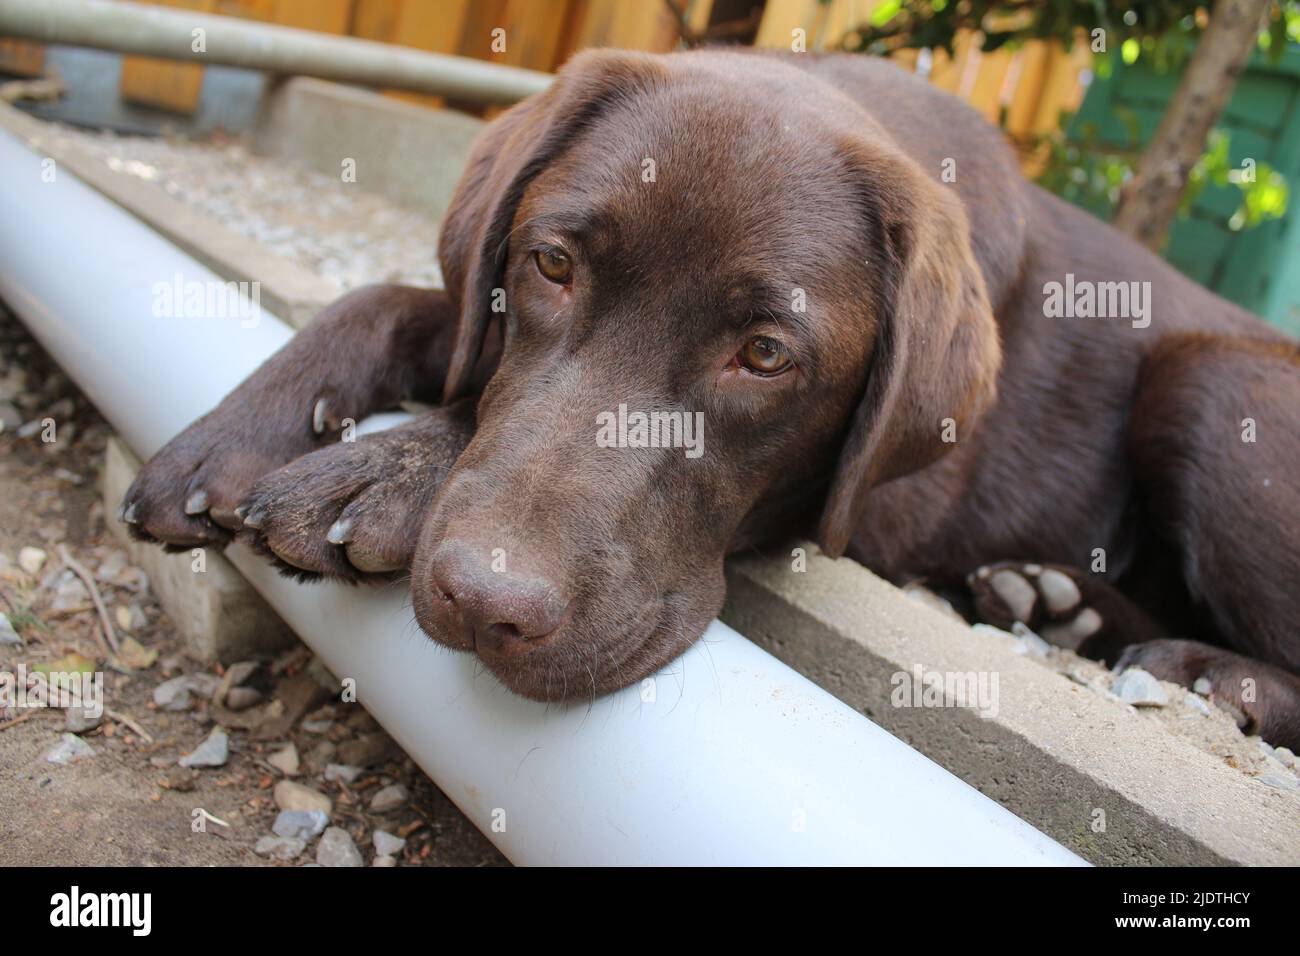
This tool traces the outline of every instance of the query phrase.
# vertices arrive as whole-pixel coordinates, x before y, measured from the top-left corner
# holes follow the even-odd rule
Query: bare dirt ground
[[[305,646],[273,659],[221,674],[183,656],[172,624],[151,595],[143,572],[130,566],[107,532],[98,486],[108,425],[0,305],[0,597],[0,674],[31,673],[42,665],[103,672],[105,711],[90,727],[58,708],[0,707],[0,865],[297,865],[318,861],[347,865],[374,864],[376,831],[390,854],[377,865],[501,865],[506,861],[357,704],[334,703],[314,678],[318,670]],[[329,837],[311,834],[301,849],[290,841],[268,841],[290,860],[260,855],[253,848],[272,834],[280,809],[277,802],[293,806],[328,803]],[[190,769],[177,765],[218,727],[226,733],[227,753],[213,758],[219,765]],[[61,549],[92,577],[120,649],[110,654],[92,592],[64,560]],[[59,744],[92,752],[63,765],[48,759]],[[56,422],[52,442],[42,426],[45,418]],[[315,794],[282,785],[289,780]],[[318,816],[308,831],[325,826]]]

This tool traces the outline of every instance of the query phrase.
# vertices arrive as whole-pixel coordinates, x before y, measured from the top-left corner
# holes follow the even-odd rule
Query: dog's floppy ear
[[[445,402],[465,395],[491,320],[490,300],[504,267],[509,231],[518,205],[529,183],[568,146],[575,134],[604,109],[649,87],[664,71],[664,67],[647,54],[592,49],[574,56],[546,91],[518,104],[490,124],[477,140],[442,225],[438,253],[446,290],[459,309],[459,324],[444,390]]]
[[[1001,357],[998,333],[982,275],[972,251],[966,213],[953,188],[929,179],[911,159],[888,149],[857,144],[850,161],[861,187],[869,229],[883,246],[880,267],[879,311],[864,393],[847,432],[821,518],[817,540],[831,557],[843,555],[871,488],[931,464],[954,446],[944,440],[949,418],[955,425],[957,442],[994,398]]]

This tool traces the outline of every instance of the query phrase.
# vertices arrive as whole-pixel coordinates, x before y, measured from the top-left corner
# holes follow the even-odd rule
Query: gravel
[[[323,835],[317,847],[316,862],[325,867],[360,867],[364,865],[363,858],[352,837],[347,831],[339,827],[329,827]]]
[[[330,798],[309,787],[285,779],[276,784],[273,793],[275,803],[281,810],[320,811],[328,815],[332,809],[332,802]]]
[[[329,817],[326,812],[319,810],[283,810],[277,817],[272,829],[277,836],[299,839],[309,841],[322,833],[328,825]]]
[[[360,768],[334,763],[328,763],[324,772],[324,779],[328,782],[339,782],[347,784],[353,783],[361,772]]]
[[[372,841],[377,854],[381,856],[395,857],[405,848],[406,840],[383,830],[376,830],[372,836]]]
[[[193,702],[187,677],[181,676],[163,682],[154,689],[153,698],[155,704],[160,710],[175,712],[185,711],[192,707]]]
[[[266,856],[277,860],[286,861],[294,860],[306,849],[307,843],[302,839],[290,837],[274,836],[264,836],[258,840],[254,847],[254,852],[261,856]]]
[[[409,801],[409,794],[406,788],[400,784],[394,784],[385,787],[378,791],[371,800],[370,807],[371,812],[383,814],[392,812],[404,806]]]
[[[1139,668],[1130,668],[1117,677],[1110,689],[1121,701],[1136,706],[1164,707],[1169,701],[1168,695],[1157,679],[1149,673]]]
[[[74,706],[67,708],[65,715],[65,729],[69,732],[76,734],[86,733],[93,730],[99,726],[102,720],[102,709],[98,714],[88,712],[86,707]]]
[[[45,752],[44,757],[47,762],[62,765],[69,765],[78,761],[95,755],[94,749],[79,737],[71,733],[64,732],[58,743]]]
[[[288,745],[272,754],[267,759],[267,763],[287,776],[296,776],[299,772],[301,762],[297,748],[292,742]]]
[[[190,753],[180,758],[178,764],[183,767],[190,768],[207,768],[224,766],[229,758],[229,737],[222,728],[214,728],[206,739]]]
[[[139,138],[60,127],[60,133],[73,139],[115,172],[131,175],[205,214],[233,232],[255,242],[273,255],[296,263],[330,282],[341,293],[371,282],[395,282],[426,286],[442,284],[436,261],[437,225],[431,218],[361,189],[357,184],[296,167],[281,160],[252,155],[242,139],[196,142],[175,138]]]

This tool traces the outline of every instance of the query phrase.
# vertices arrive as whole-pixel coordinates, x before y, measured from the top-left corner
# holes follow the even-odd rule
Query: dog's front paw
[[[433,410],[402,426],[311,452],[259,480],[239,507],[245,521],[241,539],[273,560],[285,574],[307,581],[321,577],[357,582],[369,576],[385,578],[409,567],[424,517],[439,487],[473,434],[472,407],[465,403],[450,408]]]
[[[1085,587],[1078,571],[1062,566],[1020,562],[1001,562],[980,568],[968,577],[968,584],[974,597],[976,614],[980,621],[1008,630],[1017,622],[1023,623],[1054,645],[1075,649],[1102,630],[1105,623],[1102,614],[1085,599]]]
[[[337,424],[330,412],[329,398],[320,396],[298,408],[282,412],[240,400],[238,393],[179,434],[144,465],[122,500],[118,515],[135,539],[163,544],[169,551],[208,545],[224,547],[243,525],[238,505],[258,480],[265,475],[337,436]]]

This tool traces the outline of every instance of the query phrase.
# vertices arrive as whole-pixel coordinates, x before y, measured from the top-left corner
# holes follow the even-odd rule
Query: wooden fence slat
[[[0,38],[0,72],[29,77],[38,77],[44,74],[45,44],[9,38]]]
[[[1020,53],[1020,65],[1007,111],[1006,128],[1009,134],[1016,138],[1023,138],[1032,134],[1034,121],[1046,87],[1051,48],[1045,41],[1034,41],[1026,44]]]
[[[1001,100],[1005,77],[1011,65],[1013,53],[1004,49],[1000,49],[990,54],[983,54],[966,98],[970,104],[992,122],[996,123],[1000,120]]]
[[[403,0],[355,0],[348,32],[353,36],[378,42],[394,43],[399,42],[396,37],[398,23],[403,11]]]
[[[350,25],[352,0],[276,0],[272,16],[273,22],[286,26],[334,34],[346,34]]]
[[[568,0],[553,0],[547,3],[539,3],[535,0],[508,0],[501,25],[505,28],[506,50],[500,54],[493,54],[490,58],[496,61],[533,69],[551,71],[557,67],[557,60],[568,17]]]
[[[195,63],[179,62],[158,58],[135,56],[123,56],[119,85],[120,96],[126,100],[178,113],[191,114],[196,110],[202,87],[203,67]],[[216,12],[216,0],[158,0],[159,5],[203,12]]]

